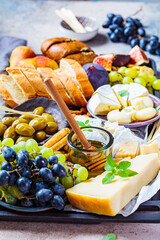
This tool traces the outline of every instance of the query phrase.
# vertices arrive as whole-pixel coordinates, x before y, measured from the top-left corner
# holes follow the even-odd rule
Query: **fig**
[[[112,54],[105,54],[107,55],[103,55],[96,57],[93,61],[93,63],[99,64],[100,65],[106,69],[107,71],[111,71],[113,62],[114,55]]]
[[[128,54],[115,54],[113,60],[113,66],[118,67],[124,66],[128,64],[130,59],[130,55]]]
[[[136,45],[134,48],[132,48],[129,54],[130,55],[130,59],[129,64],[141,65],[145,63],[149,63],[149,59],[148,58],[145,54],[143,50],[139,48],[140,47]]]
[[[87,74],[88,78],[94,89],[95,90],[101,86],[107,84],[109,84],[109,78],[108,73],[105,68],[98,64],[92,63],[88,63],[83,66],[83,68]]]

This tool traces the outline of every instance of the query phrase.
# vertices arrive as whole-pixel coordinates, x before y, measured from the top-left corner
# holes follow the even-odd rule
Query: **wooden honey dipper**
[[[64,101],[55,87],[51,79],[47,78],[44,81],[51,95],[57,103],[59,107],[63,113],[70,125],[74,131],[77,135],[80,141],[84,148],[88,150],[92,150],[96,149],[95,147],[91,146],[87,139],[74,118],[70,112],[69,109]],[[97,156],[97,153],[96,154]]]

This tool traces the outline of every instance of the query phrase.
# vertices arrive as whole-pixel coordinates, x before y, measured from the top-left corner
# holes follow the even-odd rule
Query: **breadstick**
[[[82,114],[86,114],[87,112],[87,111],[86,107],[81,107],[80,110]]]
[[[52,136],[43,146],[50,148],[51,147],[57,143],[67,135],[70,133],[70,129],[69,128],[65,128],[61,130]]]
[[[70,110],[71,113],[77,115],[81,115],[83,113],[81,111],[77,110]]]
[[[50,147],[53,151],[56,151],[60,149],[67,144],[67,136],[69,135],[66,136]]]

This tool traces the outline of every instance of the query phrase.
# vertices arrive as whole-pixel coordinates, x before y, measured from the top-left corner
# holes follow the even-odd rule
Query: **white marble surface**
[[[40,53],[40,46],[43,41],[48,38],[62,36],[59,27],[59,19],[55,16],[54,10],[61,7],[67,7],[72,9],[76,15],[81,15],[95,17],[100,25],[105,20],[106,12],[112,12],[119,13],[126,17],[135,12],[143,4],[143,14],[138,15],[143,18],[142,19],[143,24],[148,27],[146,29],[147,33],[151,33],[160,36],[160,30],[159,26],[160,18],[160,3],[151,4],[151,2],[146,4],[138,2],[78,2],[50,1],[38,0],[34,1],[26,0],[0,0],[0,35],[8,35],[23,38],[28,40],[28,44],[35,52]],[[67,224],[43,223],[33,223],[0,222],[0,240],[4,240],[8,239],[15,240],[32,240],[50,240],[56,239],[60,240],[64,239],[71,240],[100,240],[108,233],[113,232],[117,234],[117,240],[160,240],[160,229],[159,224],[155,224],[109,223],[105,223],[97,225]],[[98,36],[93,40],[87,43],[98,53],[105,53],[110,52],[127,53],[130,49],[129,45],[120,43],[114,44],[109,41],[106,37],[106,31],[100,27]],[[150,56],[155,59],[159,70],[160,70],[160,57]]]

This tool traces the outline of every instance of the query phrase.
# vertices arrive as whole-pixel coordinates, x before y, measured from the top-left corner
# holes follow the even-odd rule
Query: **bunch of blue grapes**
[[[129,17],[124,20],[122,16],[118,14],[116,15],[112,13],[108,13],[107,16],[107,20],[101,25],[103,26],[101,27],[108,28],[108,35],[111,41],[114,42],[121,42],[130,44],[131,47],[138,45],[141,49],[146,51],[150,53],[150,54],[154,54],[160,56],[160,46],[159,39],[157,36],[153,36],[147,37],[146,34],[144,27],[139,19]]]

